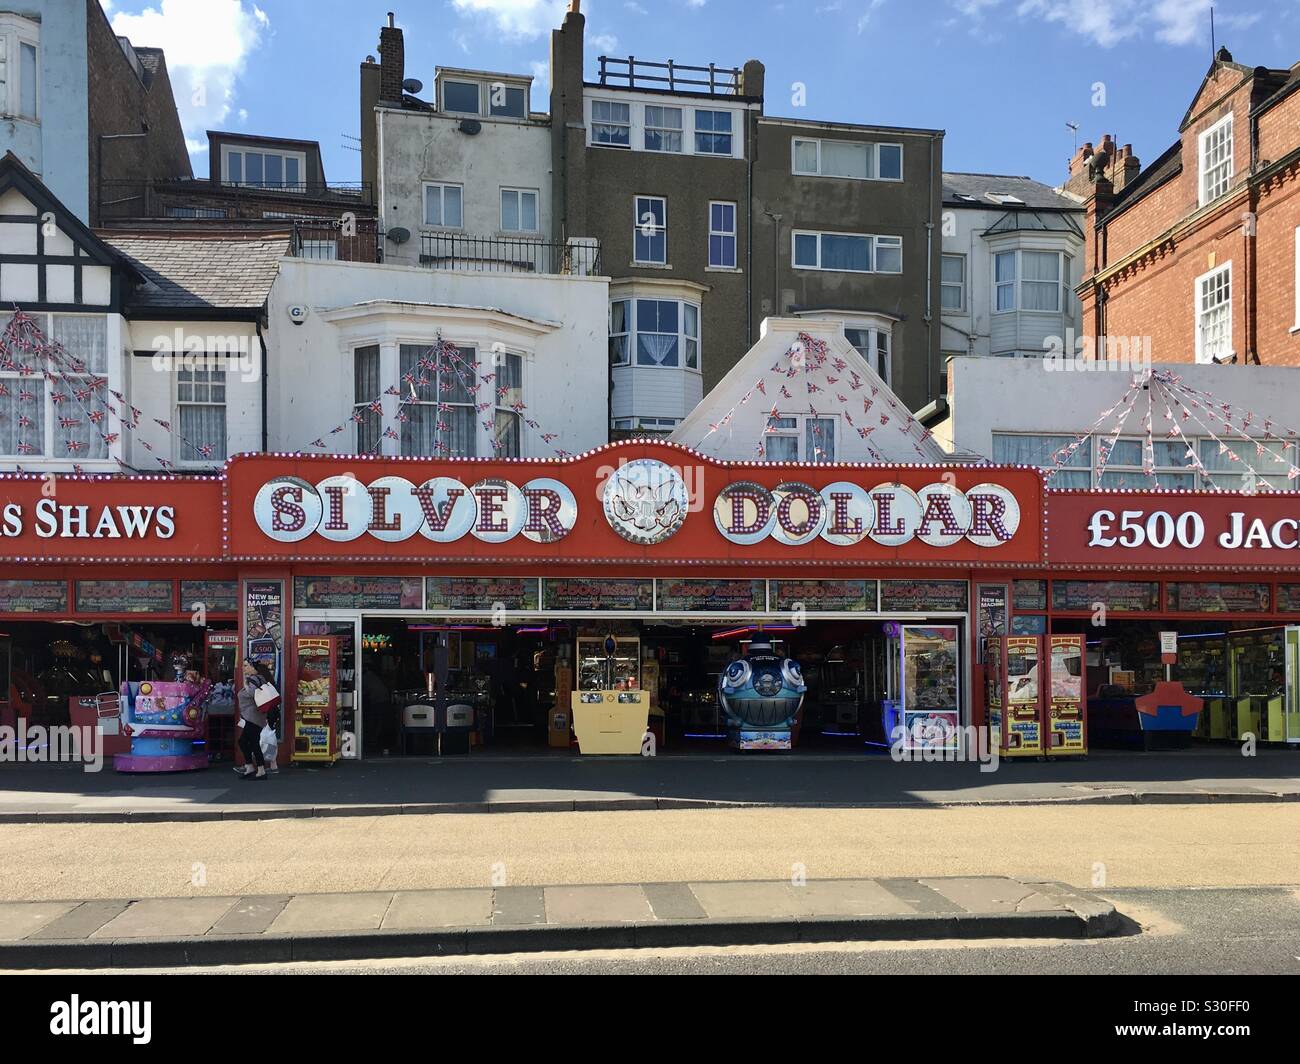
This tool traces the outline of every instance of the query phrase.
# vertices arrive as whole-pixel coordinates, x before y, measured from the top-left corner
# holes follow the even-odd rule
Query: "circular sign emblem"
[[[922,517],[917,533],[917,539],[931,547],[950,547],[963,540],[971,526],[971,506],[964,493],[949,483],[939,483],[926,486],[916,493],[922,504]]]
[[[547,478],[539,478],[525,484],[522,490],[527,502],[527,519],[523,527],[523,535],[529,540],[536,543],[552,543],[564,538],[573,530],[577,519],[577,500],[570,488],[558,480]]]
[[[875,509],[875,519],[871,534],[872,540],[884,546],[893,547],[901,546],[914,538],[922,513],[922,505],[916,493],[901,484],[879,485],[869,492]]]
[[[827,509],[822,496],[817,489],[803,483],[784,483],[772,491],[776,524],[771,536],[776,540],[788,546],[801,546],[814,540],[821,534],[827,519]]]
[[[977,546],[989,548],[1002,546],[1013,539],[1020,526],[1022,515],[1020,506],[1014,494],[1002,485],[988,483],[975,486],[966,492],[971,510],[970,530],[967,538]]]
[[[606,482],[603,494],[604,514],[611,528],[624,539],[640,545],[653,545],[664,542],[677,533],[685,522],[690,503],[689,493],[680,472],[664,463],[649,459],[639,459],[621,466],[612,473]]]
[[[383,542],[395,543],[404,541],[416,535],[425,520],[420,500],[414,495],[414,485],[406,479],[394,476],[378,478],[368,486],[372,507],[371,522],[368,530],[373,537]]]
[[[478,505],[478,518],[471,530],[473,536],[484,542],[493,543],[504,543],[514,538],[523,530],[527,515],[525,497],[517,485],[503,479],[493,478],[481,481],[473,486],[471,491]]]
[[[739,545],[751,545],[759,542],[771,535],[777,521],[776,507],[769,489],[751,482],[739,482],[727,486],[719,493],[714,506],[714,517],[717,528],[726,539]]]
[[[837,482],[822,488],[820,493],[827,513],[826,523],[821,533],[823,539],[835,546],[854,546],[866,539],[871,532],[875,519],[874,505],[867,491],[859,485],[847,482]]]
[[[323,513],[322,501],[315,487],[307,481],[297,477],[285,477],[269,481],[259,489],[254,502],[254,516],[259,527],[269,538],[286,543],[300,542],[316,532]]]
[[[429,480],[412,492],[421,502],[424,521],[419,527],[420,534],[428,540],[439,543],[455,542],[469,533],[477,518],[477,505],[467,486],[457,479],[441,477]]]
[[[317,484],[316,489],[324,504],[324,517],[317,530],[322,537],[335,542],[351,542],[366,533],[372,517],[372,500],[366,486],[348,473],[327,478]]]

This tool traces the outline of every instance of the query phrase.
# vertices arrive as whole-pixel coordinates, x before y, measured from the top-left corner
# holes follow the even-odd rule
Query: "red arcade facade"
[[[887,749],[896,736],[950,735],[958,727],[1005,721],[1007,752],[1071,753],[1073,744],[1150,744],[1151,733],[1187,731],[1203,739],[1300,743],[1300,496],[1177,492],[1045,492],[1040,471],[1023,467],[722,463],[670,444],[632,441],[563,461],[405,459],[373,456],[244,455],[230,460],[222,478],[4,475],[0,506],[0,712],[5,722],[75,723],[123,682],[166,678],[177,659],[215,684],[207,744],[214,758],[233,747],[232,690],[243,659],[258,660],[274,673],[284,694],[282,762],[503,748],[557,753],[571,748],[570,696],[577,690],[645,691],[651,727],[666,754],[708,748],[723,738],[717,676],[758,639],[800,665],[808,687],[796,744],[811,749]],[[1061,707],[1072,675],[1090,716],[1020,732],[1001,711],[1032,688],[1044,715]],[[1188,728],[1159,685],[1177,681],[1200,709]],[[453,727],[431,710],[440,697],[464,713]]]

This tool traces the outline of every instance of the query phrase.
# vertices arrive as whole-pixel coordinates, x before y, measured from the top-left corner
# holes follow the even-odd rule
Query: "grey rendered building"
[[[572,10],[551,37],[550,115],[531,111],[538,102],[526,76],[439,70],[432,105],[416,99],[406,81],[404,43],[394,24],[382,30],[381,62],[362,65],[363,170],[378,183],[381,225],[399,227],[409,244],[389,247],[389,256],[431,267],[601,273],[610,278],[608,390],[612,436],[671,431],[755,344],[765,318],[798,316],[843,322],[850,340],[914,410],[940,395],[938,315],[943,132],[765,117],[763,64],[752,59],[741,67],[695,66],[601,57],[588,68],[583,46],[585,18]],[[452,78],[468,102],[448,105]],[[531,228],[522,232],[523,196],[529,197]],[[517,115],[505,113],[512,88],[521,99]]]

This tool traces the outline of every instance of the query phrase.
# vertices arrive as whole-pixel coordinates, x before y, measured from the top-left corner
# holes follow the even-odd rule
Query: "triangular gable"
[[[1216,79],[1216,75],[1222,70],[1235,72],[1240,76],[1232,84],[1216,91],[1215,99],[1229,94],[1250,78],[1254,72],[1252,68],[1230,61],[1215,58],[1192,98],[1188,108],[1179,127],[1180,132],[1185,131],[1192,122],[1195,116],[1205,109],[1202,101],[1207,89]]]
[[[835,418],[839,423],[835,462],[895,463],[944,462],[948,456],[845,336],[843,321],[767,318],[762,337],[678,426],[669,439],[720,460],[759,461],[758,448],[766,443],[768,420],[775,408],[780,416]],[[799,361],[799,344],[808,349],[812,339],[812,354]]]
[[[14,153],[8,151],[0,161],[0,199],[11,190],[16,191],[32,204],[38,216],[49,214],[53,215],[56,225],[89,260],[91,264],[111,267],[136,274],[129,264],[73,214],[21,161]]]

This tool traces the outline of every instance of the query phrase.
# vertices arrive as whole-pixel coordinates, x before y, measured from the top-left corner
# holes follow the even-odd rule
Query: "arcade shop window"
[[[67,351],[69,370],[61,370],[53,384],[43,377],[49,368],[45,359],[33,352],[12,351],[13,370],[0,369],[0,455],[18,460],[41,456],[80,461],[106,460],[110,452],[98,429],[80,411],[70,410],[64,396],[75,387],[107,374],[108,321],[104,315],[35,314],[31,315],[44,334]],[[8,327],[10,315],[0,316],[0,331]],[[65,427],[60,420],[77,422]]]

